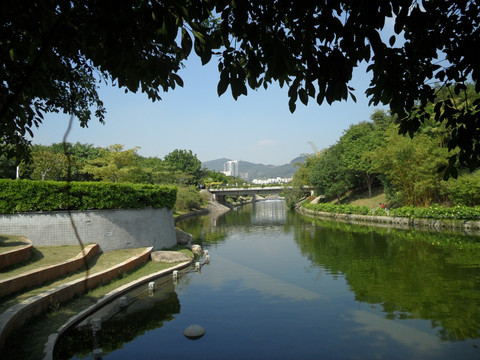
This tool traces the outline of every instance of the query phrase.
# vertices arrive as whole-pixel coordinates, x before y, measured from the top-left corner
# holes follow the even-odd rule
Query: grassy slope
[[[177,265],[173,264],[148,262],[125,274],[107,284],[91,290],[86,294],[64,304],[54,306],[46,313],[39,315],[17,330],[9,339],[9,345],[5,355],[9,359],[38,359],[43,357],[43,347],[49,335],[54,332],[71,317],[86,308],[92,305],[103,296],[118,287],[147,275]],[[91,273],[98,272],[117,264],[145,249],[137,249],[119,250],[106,253],[96,257],[90,262]],[[10,306],[29,297],[76,278],[84,276],[85,272],[79,272],[54,282],[12,297],[0,299],[0,313]],[[192,257],[194,255],[188,250],[178,250]]]
[[[41,268],[60,263],[77,255],[81,252],[81,248],[79,245],[69,246],[34,247],[32,251],[32,258],[18,264],[15,264],[5,268],[0,271],[0,280],[19,275],[28,271],[36,270]],[[1,245],[0,249],[2,249]]]
[[[380,203],[386,203],[387,201],[386,196],[383,190],[383,187],[377,187],[372,190],[372,196],[370,199],[368,196],[368,191],[354,192],[350,192],[342,199],[341,203],[346,204],[362,206],[366,206],[373,209],[378,207]],[[337,203],[336,200],[331,203]]]
[[[0,253],[2,253],[18,249],[24,246],[29,244],[29,242],[18,236],[2,235],[0,235]]]

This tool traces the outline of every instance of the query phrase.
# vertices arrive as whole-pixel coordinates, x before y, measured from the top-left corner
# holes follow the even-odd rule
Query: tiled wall
[[[153,246],[155,251],[176,245],[173,211],[166,208],[161,209],[107,210],[72,211],[72,218],[80,238],[83,244],[94,243],[99,244],[101,251],[109,251],[119,249]],[[0,214],[0,234],[25,236],[36,246],[45,246],[79,244],[69,213],[63,212],[48,212],[13,214]]]

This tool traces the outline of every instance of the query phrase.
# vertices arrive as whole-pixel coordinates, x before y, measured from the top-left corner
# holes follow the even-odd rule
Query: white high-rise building
[[[228,176],[238,177],[239,175],[239,167],[237,159],[232,161],[229,161],[225,163],[224,164],[224,169],[223,173]]]

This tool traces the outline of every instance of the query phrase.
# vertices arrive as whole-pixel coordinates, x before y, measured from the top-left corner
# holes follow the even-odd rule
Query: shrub
[[[301,188],[299,187],[294,187],[290,188],[285,188],[282,195],[284,196],[286,204],[289,209],[293,209],[298,202],[303,196],[303,192]]]
[[[387,216],[389,214],[387,210],[383,208],[379,207],[377,208],[376,208],[372,211],[372,215],[379,216]]]
[[[475,173],[471,174],[464,174],[460,175],[457,179],[452,179],[446,183],[445,187],[444,192],[448,197],[451,202],[456,205],[464,205],[471,206],[480,205],[480,171],[476,171]]]
[[[154,208],[161,208],[166,207],[172,209],[176,199],[176,188],[172,186],[165,186],[121,183],[123,184],[100,182],[68,182],[46,181],[14,180],[0,179],[0,213],[66,210],[117,209],[121,208],[128,209],[149,207]]]
[[[204,203],[203,199],[200,193],[196,189],[195,187],[192,186],[188,187],[182,187],[178,188],[177,199],[175,205],[175,211],[189,211],[202,208]]]

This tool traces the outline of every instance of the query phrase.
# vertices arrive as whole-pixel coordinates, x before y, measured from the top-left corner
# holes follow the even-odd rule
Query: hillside
[[[296,170],[295,163],[302,163],[305,161],[305,157],[301,156],[292,160],[290,163],[282,165],[267,165],[254,163],[243,161],[239,161],[239,171],[242,173],[248,173],[248,179],[251,180],[255,178],[258,179],[264,179],[280,177],[285,178],[292,177]],[[224,162],[230,161],[230,159],[224,158],[219,159],[203,162],[202,163],[202,168],[214,171],[224,171]]]

